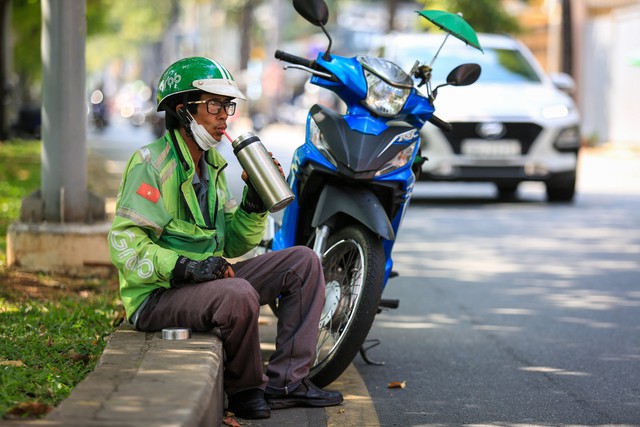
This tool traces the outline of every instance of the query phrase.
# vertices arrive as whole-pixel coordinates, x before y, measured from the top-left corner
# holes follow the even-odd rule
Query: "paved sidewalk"
[[[324,408],[295,408],[273,411],[271,418],[264,420],[252,420],[234,419],[242,426],[248,425],[254,427],[286,426],[305,427],[379,427],[379,423],[373,402],[363,381],[355,367],[351,365],[335,382],[326,388],[332,390],[337,390],[343,393],[345,401],[339,406]],[[263,353],[265,364],[274,349],[276,319],[268,307],[263,307],[260,319],[260,330]]]
[[[190,339],[171,341],[161,339],[161,333],[145,333],[136,331],[128,325],[123,325],[113,334],[94,371],[74,389],[70,396],[42,420],[15,420],[0,424],[17,427],[47,426],[52,427],[206,427],[219,425],[223,415],[222,344],[218,336],[212,333],[193,333]]]

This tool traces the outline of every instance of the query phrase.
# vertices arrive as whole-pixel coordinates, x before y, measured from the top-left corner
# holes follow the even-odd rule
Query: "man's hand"
[[[248,213],[263,213],[267,211],[267,208],[252,183],[247,179],[246,183],[247,189],[242,205],[243,210]],[[243,175],[246,174],[243,170]]]
[[[245,211],[249,213],[262,213],[267,211],[267,209],[254,186],[253,185],[250,180],[247,172],[243,170],[241,176],[242,180],[246,183],[247,187],[247,191],[242,206]],[[278,169],[283,178],[285,177],[284,172],[281,165],[275,157],[273,157],[273,153],[269,151],[269,155],[272,156],[272,160]]]
[[[230,264],[229,266],[225,272],[224,274],[224,278],[235,278],[235,273]]]
[[[227,277],[235,277],[229,263],[223,257],[210,257],[204,260],[200,261],[193,260],[183,256],[179,256],[173,271],[173,276],[170,283],[172,287],[180,287],[188,283],[197,283],[219,279]]]

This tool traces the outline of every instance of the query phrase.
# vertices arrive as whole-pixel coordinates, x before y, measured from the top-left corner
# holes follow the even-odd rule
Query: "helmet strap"
[[[190,127],[190,123],[194,120],[192,115],[184,108],[180,108],[175,111],[169,110],[172,115],[178,119],[181,126],[184,127],[186,132],[188,136],[193,136]]]

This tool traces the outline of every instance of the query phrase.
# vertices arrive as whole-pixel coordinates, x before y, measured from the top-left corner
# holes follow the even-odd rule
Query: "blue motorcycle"
[[[277,50],[274,57],[290,64],[284,67],[303,70],[311,74],[311,84],[330,90],[346,103],[347,111],[343,114],[317,104],[310,109],[307,120],[305,141],[295,152],[288,181],[297,199],[284,210],[281,225],[269,243],[272,251],[302,244],[312,247],[322,260],[326,282],[326,299],[319,326],[316,360],[311,370],[312,381],[323,388],[338,378],[361,349],[377,313],[383,308],[396,308],[399,301],[381,299],[387,280],[393,275],[392,249],[421,166],[419,130],[427,120],[445,129],[451,126],[434,115],[433,101],[437,91],[429,88],[426,97],[414,87],[414,78],[420,80],[419,85],[429,83],[431,68],[417,63],[410,75],[390,61],[370,56],[344,57],[331,54],[331,38],[325,28],[328,18],[328,11],[324,0],[294,0],[293,4],[298,13],[325,33],[329,40],[329,47],[313,61]],[[473,83],[481,73],[478,64],[464,64],[453,70],[447,81],[448,85],[461,86]],[[277,315],[277,302],[271,306]]]

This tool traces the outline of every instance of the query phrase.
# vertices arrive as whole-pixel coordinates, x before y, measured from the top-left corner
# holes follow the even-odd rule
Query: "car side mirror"
[[[553,84],[559,89],[567,94],[572,95],[575,93],[576,87],[574,79],[568,74],[564,73],[550,73],[549,76]]]

